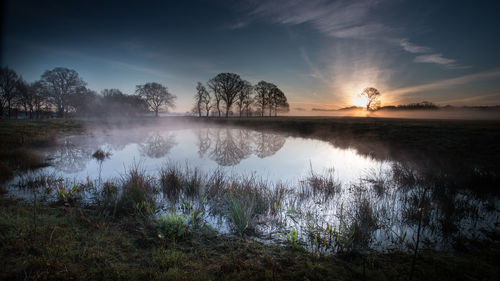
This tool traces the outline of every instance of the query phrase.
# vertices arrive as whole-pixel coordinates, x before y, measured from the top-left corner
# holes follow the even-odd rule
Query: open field
[[[414,280],[496,280],[500,274],[496,265],[500,257],[499,232],[488,232],[487,240],[464,238],[456,243],[452,252],[440,252],[426,249],[418,251],[414,272],[410,274],[414,257],[412,251],[402,249],[380,252],[356,246],[356,235],[339,244],[339,239],[332,247],[342,245],[342,252],[315,251],[303,243],[294,239],[290,232],[281,244],[264,243],[251,238],[253,220],[263,213],[272,216],[286,211],[279,196],[270,194],[259,182],[215,174],[207,177],[171,166],[163,168],[155,180],[131,167],[121,181],[103,183],[104,189],[96,188],[95,182],[74,183],[49,177],[28,181],[19,187],[35,199],[2,198],[0,204],[1,279],[56,280],[64,279],[87,280],[320,280],[407,280],[411,274]],[[499,122],[344,118],[263,118],[197,119],[176,117],[135,121],[141,124],[152,121],[157,126],[194,121],[249,127],[326,140],[337,146],[354,147],[362,153],[374,157],[412,161],[417,165],[430,163],[420,180],[441,191],[435,193],[439,198],[455,189],[477,189],[475,193],[497,196],[499,147],[496,141],[500,135]],[[101,122],[70,120],[48,120],[44,121],[0,122],[4,150],[0,160],[11,172],[20,173],[40,165],[17,166],[12,163],[26,163],[19,155],[11,159],[9,151],[57,144],[57,137],[85,133],[92,128],[112,126]],[[211,212],[218,212],[231,222],[233,234],[221,234],[198,219]],[[310,176],[307,180],[314,192],[325,198],[336,190],[328,178]],[[169,213],[165,215],[154,198],[158,195],[176,202],[169,206]],[[362,234],[363,218],[350,224],[356,233]],[[402,184],[412,185],[413,175],[404,175],[400,177]],[[207,202],[211,209],[196,210],[196,202]],[[82,194],[87,192],[93,194],[89,202]],[[474,167],[486,172],[470,174]],[[454,171],[452,179],[444,171]],[[431,155],[438,159],[428,162]],[[366,189],[375,188],[367,184]],[[247,202],[253,202],[249,209]]]

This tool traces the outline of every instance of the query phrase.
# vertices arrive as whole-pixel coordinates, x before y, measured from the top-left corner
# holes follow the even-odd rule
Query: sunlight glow
[[[368,102],[368,98],[366,96],[362,96],[358,94],[357,94],[353,97],[352,102],[352,104],[356,106],[362,107],[365,108]]]

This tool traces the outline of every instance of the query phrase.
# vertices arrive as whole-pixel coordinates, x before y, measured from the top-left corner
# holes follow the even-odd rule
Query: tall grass
[[[117,202],[115,214],[119,215],[136,214],[143,216],[147,216],[154,213],[156,207],[155,196],[154,196],[157,191],[154,184],[154,179],[147,175],[138,163],[131,166],[122,179],[122,183],[121,185],[122,189]]]
[[[228,217],[237,233],[242,236],[250,230],[252,229],[252,220],[254,217],[254,212],[255,202],[250,198],[244,198],[240,196],[233,194],[229,194],[226,200],[228,207]]]

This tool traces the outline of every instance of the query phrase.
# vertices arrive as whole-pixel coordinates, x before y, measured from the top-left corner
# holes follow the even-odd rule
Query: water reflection
[[[163,135],[158,132],[154,132],[149,135],[145,141],[139,144],[139,150],[142,155],[147,156],[151,158],[161,158],[166,156],[173,147],[177,144],[175,140],[175,135],[172,133],[165,134]]]
[[[114,130],[103,132],[95,132],[89,135],[68,137],[60,140],[59,145],[46,152],[48,158],[52,160],[52,170],[68,174],[84,173],[90,177],[93,172],[92,154],[99,149],[112,153],[108,164],[120,167],[127,166],[133,162],[142,160],[152,167],[161,165],[160,161],[174,160],[179,161],[186,161],[193,158],[192,152],[197,151],[197,159],[208,159],[218,165],[226,167],[236,166],[253,155],[261,159],[273,156],[284,146],[287,139],[284,135],[238,128],[195,128],[179,130],[161,130],[148,128],[128,130]],[[99,163],[98,170],[106,169],[106,164]]]
[[[260,158],[268,157],[273,155],[282,148],[286,141],[286,137],[282,135],[263,132],[259,132],[240,128],[208,128],[204,129],[196,129],[196,135],[198,138],[198,153],[202,159],[207,153],[210,159],[214,160],[218,164],[222,166],[233,166],[239,164],[242,160],[247,158],[253,154]]]
[[[176,192],[158,200],[159,204],[170,210],[180,210],[179,202],[190,202],[191,206],[203,206],[203,221],[230,232],[226,200],[235,194],[250,197],[254,213],[251,218],[252,235],[279,240],[277,233],[286,233],[294,229],[298,234],[298,239],[312,251],[335,252],[350,250],[385,249],[411,250],[419,236],[421,246],[433,248],[453,248],[464,238],[484,238],[488,231],[498,231],[500,204],[496,197],[481,198],[473,189],[460,188],[448,173],[436,173],[435,167],[428,167],[429,171],[399,162],[379,161],[360,155],[353,149],[342,149],[318,140],[288,137],[280,134],[228,127],[198,128],[164,130],[145,128],[66,138],[52,151],[47,152],[54,166],[45,169],[65,178],[80,177],[83,181],[87,176],[98,180],[96,186],[116,178],[121,168],[133,165],[136,160],[142,160],[141,167],[150,172],[160,183],[159,170],[167,162],[182,164],[199,170],[170,169],[164,178],[179,183]],[[91,155],[98,149],[111,153],[105,161],[93,161]],[[19,186],[28,186],[37,182],[49,182],[47,178],[31,179],[21,178]],[[263,177],[262,181],[251,172]],[[295,161],[289,161],[291,155]],[[249,176],[241,178],[241,174]]]

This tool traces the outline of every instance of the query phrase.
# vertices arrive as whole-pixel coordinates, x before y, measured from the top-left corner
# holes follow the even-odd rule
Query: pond
[[[498,199],[482,198],[467,190],[459,190],[435,184],[440,180],[430,181],[413,167],[390,159],[382,160],[359,154],[355,148],[340,148],[321,140],[301,138],[272,132],[233,127],[185,125],[166,127],[143,127],[102,130],[93,130],[89,134],[67,137],[60,140],[57,146],[41,151],[52,165],[32,174],[22,175],[13,181],[13,186],[24,186],[38,176],[44,174],[64,182],[64,186],[74,186],[78,183],[89,182],[99,191],[107,182],[126,182],[129,171],[136,167],[152,178],[159,190],[154,199],[160,207],[159,215],[177,212],[184,216],[198,212],[202,221],[222,233],[238,233],[238,221],[230,211],[235,201],[249,214],[245,232],[256,239],[270,242],[300,244],[314,252],[337,252],[355,248],[359,250],[412,250],[418,236],[422,247],[450,250],[463,238],[485,239],[488,232],[498,231],[499,211]],[[159,175],[172,168],[196,184],[195,190],[182,189],[173,195]],[[17,196],[31,197],[31,193],[20,188],[15,192]],[[89,203],[98,191],[84,194],[83,199]],[[100,158],[93,155],[97,150],[105,154]]]

